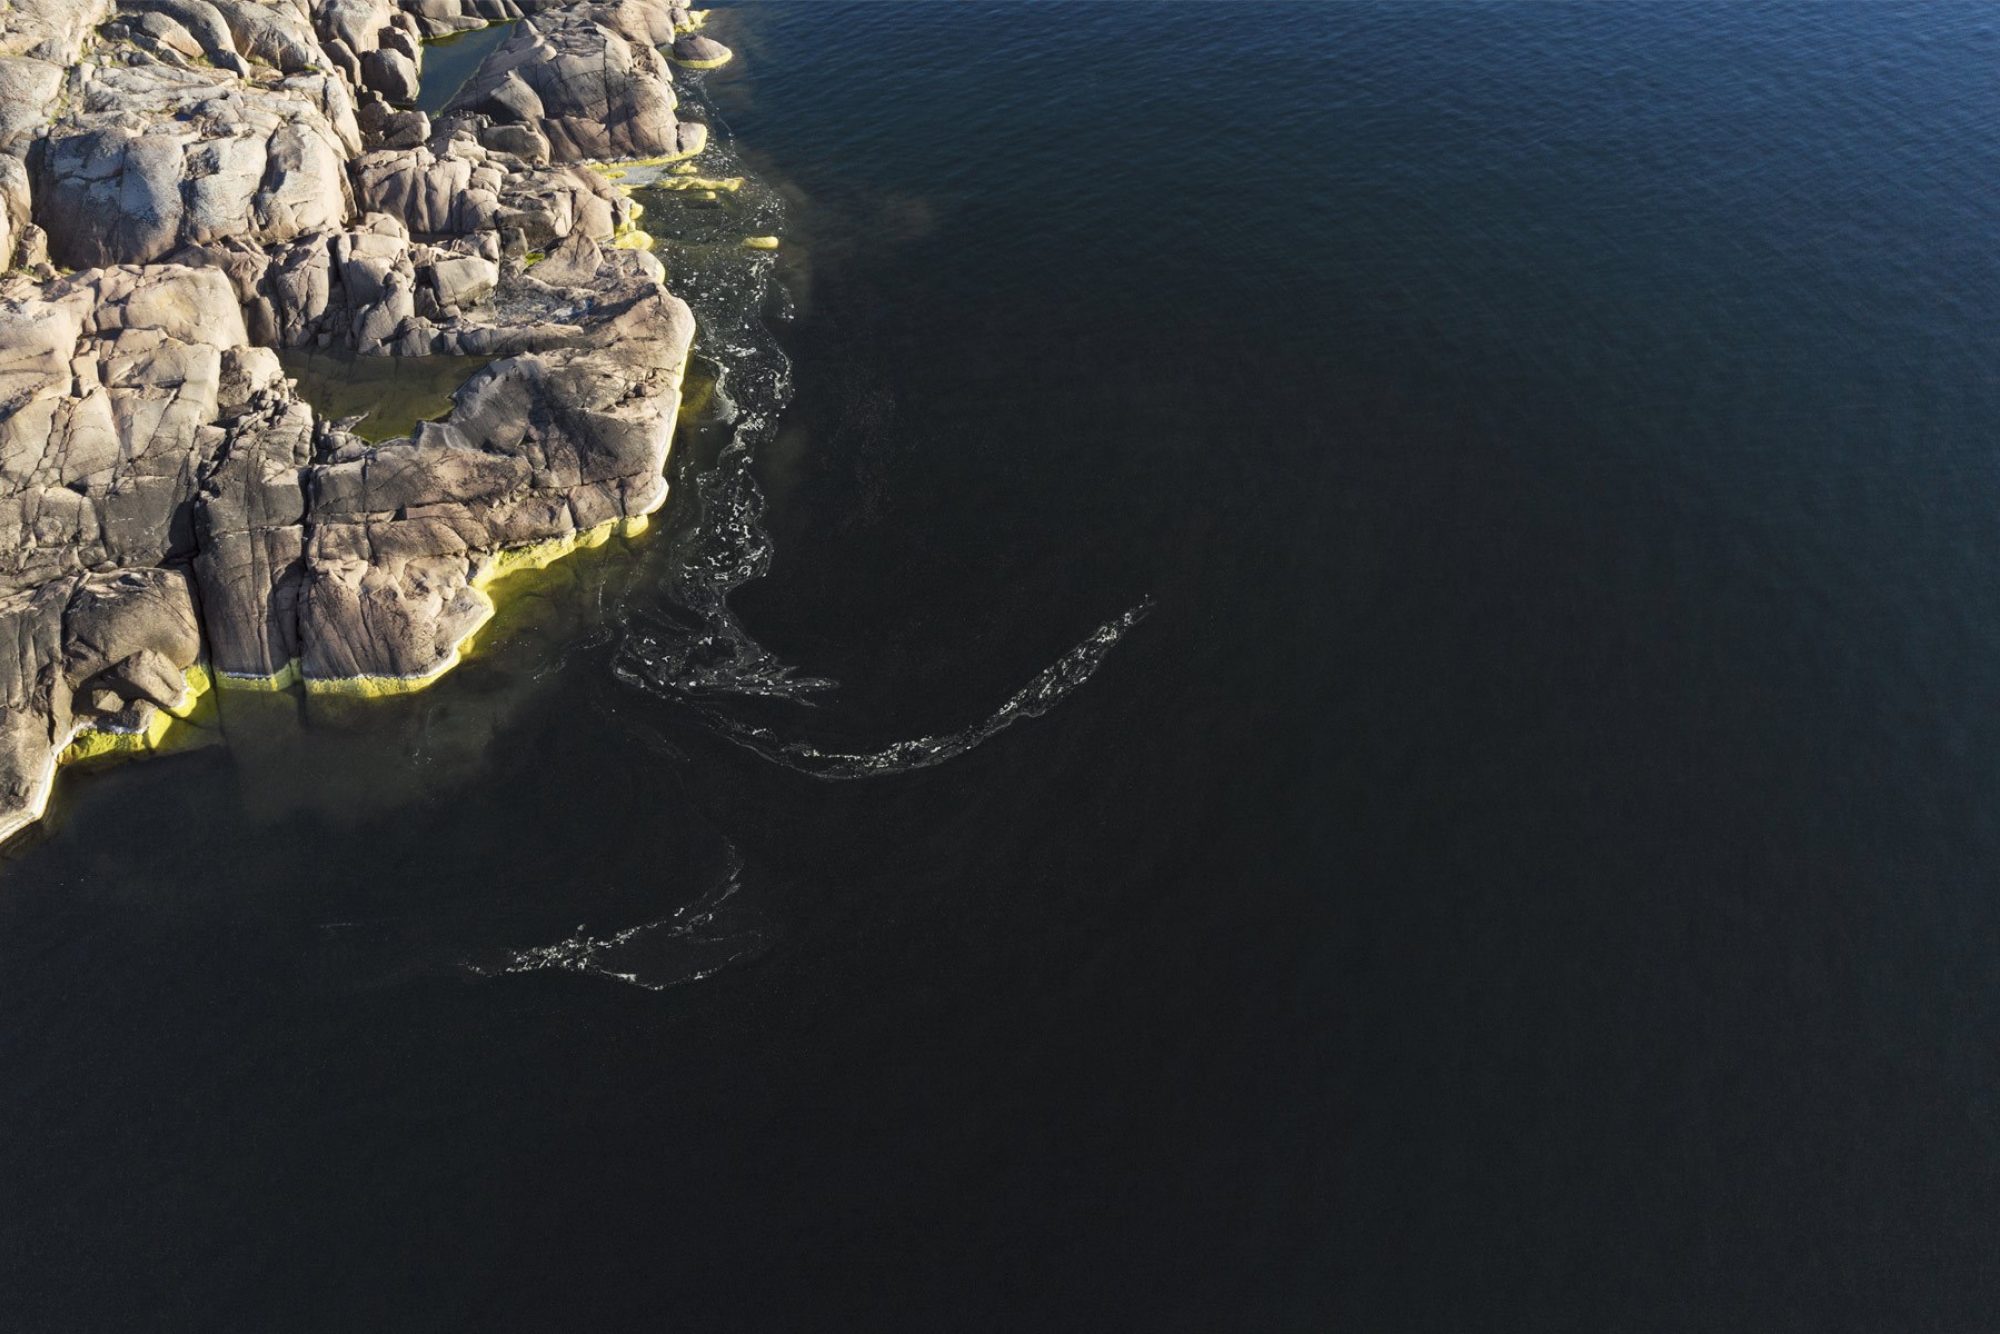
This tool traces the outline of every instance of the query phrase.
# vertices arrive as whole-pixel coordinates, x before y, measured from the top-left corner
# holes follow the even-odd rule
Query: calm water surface
[[[62,782],[55,819],[0,864],[0,1294],[8,1329],[1988,1330],[2000,1305],[2000,455],[2000,16],[1976,5],[760,5],[715,20],[741,58],[697,90],[754,183],[741,197],[651,210],[669,266],[703,313],[703,385],[656,530],[529,580],[466,668],[421,697],[343,713],[227,698],[222,745]],[[787,239],[774,259],[732,245],[762,230]]]

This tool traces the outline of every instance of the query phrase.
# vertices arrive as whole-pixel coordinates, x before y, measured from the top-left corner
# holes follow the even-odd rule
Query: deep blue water
[[[428,694],[350,717],[225,702],[226,746],[64,781],[50,832],[0,865],[0,1287],[10,1329],[1990,1330],[2000,1306],[2000,455],[2000,14],[1974,5],[898,5],[758,5],[715,20],[739,61],[705,80],[710,113],[762,185],[719,213],[652,211],[729,392],[683,439],[667,522],[635,547],[579,561],[518,602],[482,656]],[[780,230],[776,260],[729,259],[728,236]]]

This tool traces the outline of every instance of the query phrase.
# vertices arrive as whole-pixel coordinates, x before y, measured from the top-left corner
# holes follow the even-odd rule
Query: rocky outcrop
[[[670,72],[636,14],[643,7],[629,3],[602,9],[556,11],[522,24],[457,95],[448,109],[480,115],[497,127],[519,127],[536,137],[547,160],[570,162],[594,159],[682,156],[698,152],[706,141],[706,126],[678,121]]]
[[[223,413],[225,395],[241,386],[259,354],[274,372],[275,357],[249,346],[235,295],[221,274],[170,266],[90,270],[44,285],[16,276],[0,289],[0,485],[0,578],[12,589],[87,570],[154,565],[191,552],[187,504],[206,449],[206,434]]]
[[[493,610],[478,584],[494,567],[493,552],[540,543],[567,542],[601,526],[643,518],[665,501],[665,465],[693,323],[685,305],[662,290],[642,255],[619,251],[585,289],[543,285],[513,309],[520,315],[547,302],[588,307],[576,324],[465,326],[509,331],[524,351],[491,363],[465,385],[449,418],[421,425],[414,437],[371,446],[305,414],[280,394],[253,401],[197,500],[198,573],[214,666],[227,679],[302,679],[309,688],[386,688],[390,682],[427,680],[456,662],[458,646]]]
[[[730,49],[714,39],[698,33],[689,32],[677,37],[672,44],[672,58],[677,63],[690,68],[711,69],[720,67],[734,57]]]
[[[52,127],[39,153],[34,185],[35,218],[50,234],[52,259],[73,267],[158,261],[182,245],[232,238],[267,245],[338,226],[353,207],[345,160],[362,146],[350,96],[337,77],[314,74],[289,75],[266,88],[225,79],[213,71],[144,64],[108,67],[84,80],[79,109]]]
[[[493,608],[485,586],[525,551],[546,552],[641,524],[666,498],[665,468],[694,321],[635,232],[635,206],[584,161],[688,156],[705,144],[705,127],[679,119],[668,62],[659,51],[699,25],[686,9],[636,0],[17,0],[0,12],[0,268],[0,466],[0,839],[38,817],[65,752],[147,747],[208,682],[368,693],[420,685],[448,669]],[[462,354],[486,359],[445,416],[404,438],[371,444],[316,413],[284,375],[278,349],[328,349],[363,356]],[[518,24],[440,117],[414,110],[425,38],[505,19]]]
[[[197,664],[201,645],[187,579],[181,571],[155,568],[62,578],[0,598],[0,787],[0,838],[7,838],[43,814],[60,755],[84,726],[92,724],[142,735],[158,712],[183,707],[190,692],[185,674]]]
[[[443,35],[485,25],[547,14],[571,7],[570,0],[403,0],[404,8],[429,36]],[[675,34],[696,30],[706,21],[707,13],[679,3],[662,4],[657,0],[600,0],[589,7],[596,20],[630,40],[660,47],[670,42]]]

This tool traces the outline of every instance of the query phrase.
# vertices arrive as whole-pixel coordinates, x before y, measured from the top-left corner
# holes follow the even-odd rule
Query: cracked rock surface
[[[699,25],[683,8],[644,0],[17,0],[0,10],[0,641],[0,839],[38,818],[62,753],[81,735],[140,736],[204,682],[373,690],[422,683],[447,668],[492,607],[479,586],[500,552],[638,520],[658,508],[694,320],[635,237],[633,205],[586,161],[693,155],[707,129],[679,119],[664,46]],[[316,413],[282,371],[278,350],[486,358],[443,419],[373,445]],[[413,110],[425,40],[500,20],[518,23],[439,117]]]

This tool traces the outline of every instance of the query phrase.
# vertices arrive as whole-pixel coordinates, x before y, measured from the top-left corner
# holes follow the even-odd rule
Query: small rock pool
[[[297,381],[299,392],[321,416],[335,421],[366,414],[348,429],[371,444],[409,435],[421,421],[443,418],[450,412],[455,391],[492,358],[467,356],[361,357],[344,351],[311,349],[282,351],[279,358],[287,376]]]

